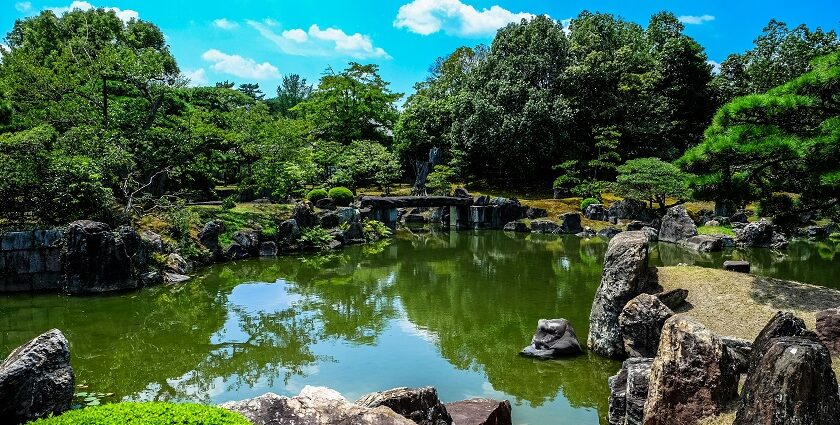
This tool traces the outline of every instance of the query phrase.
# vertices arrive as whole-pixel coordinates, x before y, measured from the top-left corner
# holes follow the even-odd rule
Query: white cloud
[[[242,78],[255,79],[266,79],[279,78],[280,76],[277,68],[268,62],[258,64],[255,60],[237,55],[230,55],[222,52],[216,49],[212,49],[205,52],[202,56],[203,60],[213,63],[211,66],[213,70]]]
[[[75,10],[80,10],[85,11],[97,8],[90,3],[85,1],[73,1],[68,7],[49,7],[45,10],[50,10],[57,15],[60,16],[68,12]],[[132,19],[139,19],[139,13],[136,11],[128,9],[124,10],[114,7],[104,7],[103,9],[114,12],[118,18],[125,22],[129,22]]]
[[[463,36],[489,36],[494,34],[496,30],[512,22],[517,22],[523,19],[531,19],[535,15],[525,12],[515,13],[496,5],[478,11],[475,7],[463,3],[459,0],[415,0],[400,7],[394,26],[398,28],[405,28],[412,32],[423,35],[433,34],[442,30],[448,34],[453,34]]]
[[[706,14],[705,15],[695,16],[691,15],[687,15],[679,16],[678,19],[681,23],[692,25],[698,25],[715,20],[715,16]]]
[[[200,68],[192,71],[186,69],[183,73],[184,77],[188,78],[190,81],[189,85],[193,87],[203,86],[207,85],[208,81],[206,77],[206,72],[204,68]]]
[[[708,64],[712,66],[712,72],[713,74],[717,74],[720,73],[720,64],[717,62],[712,60],[708,60],[707,63]]]
[[[248,20],[249,25],[257,30],[262,36],[276,44],[283,52],[294,55],[303,56],[346,56],[359,59],[376,58],[391,59],[384,49],[374,46],[370,37],[359,33],[349,34],[338,28],[331,28],[322,29],[316,24],[311,25],[307,31],[300,29],[290,29],[278,34],[263,23]]]
[[[24,2],[17,2],[15,5],[16,10],[23,13],[27,13],[31,11],[32,10],[32,6],[31,2],[27,1],[22,1]]]
[[[218,28],[225,30],[232,30],[238,28],[239,24],[235,21],[231,21],[225,18],[220,18],[222,19],[217,19],[213,21],[213,25]]]

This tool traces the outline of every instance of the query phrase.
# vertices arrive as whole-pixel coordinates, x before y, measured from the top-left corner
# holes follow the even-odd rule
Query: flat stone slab
[[[512,425],[511,405],[507,400],[502,401],[478,398],[450,403],[445,405],[447,412],[451,415],[453,425]]]
[[[751,269],[751,264],[746,261],[725,261],[723,265],[724,270],[745,273],[750,273]]]

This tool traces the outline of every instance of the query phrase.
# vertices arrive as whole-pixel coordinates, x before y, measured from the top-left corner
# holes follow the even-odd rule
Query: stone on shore
[[[620,330],[623,336],[625,352],[628,357],[640,357],[651,358],[655,356],[659,346],[662,328],[666,320],[673,316],[673,311],[660,301],[657,296],[646,294],[641,294],[628,302],[623,309],[619,317]]]
[[[519,353],[525,356],[549,359],[580,354],[582,350],[573,327],[566,319],[541,319],[538,323],[538,328],[532,339],[531,344]]]
[[[608,421],[609,425],[641,425],[643,421],[644,407],[648,394],[652,358],[645,358],[638,357],[625,360],[618,374],[609,378],[608,382],[611,392],[609,400]]]
[[[0,417],[3,423],[21,423],[36,419],[59,414],[70,409],[75,387],[75,376],[70,364],[69,344],[63,334],[56,328],[39,336],[13,351],[0,366]]]
[[[829,350],[833,354],[840,355],[840,308],[835,308],[816,312],[816,332],[819,339]]]
[[[558,232],[560,228],[557,223],[550,220],[544,219],[537,219],[531,221],[531,232],[536,233],[549,234]]]
[[[452,425],[452,419],[444,406],[439,400],[436,389],[432,387],[416,388],[397,388],[385,391],[372,393],[363,396],[355,402],[357,405],[368,408],[386,407],[420,425]]]
[[[685,303],[689,293],[689,291],[681,288],[677,288],[665,292],[657,293],[656,296],[661,302],[671,310],[675,310]]]
[[[135,275],[135,267],[125,240],[103,223],[86,220],[80,220],[70,224],[63,237],[63,249],[61,257],[63,275],[62,288],[65,292],[74,294],[99,293],[140,288],[141,282]]]
[[[446,410],[451,415],[453,425],[512,425],[512,410],[510,402],[506,400],[502,401],[479,398],[445,404]]]
[[[744,261],[728,260],[723,263],[724,270],[742,273],[750,273],[751,269],[751,265],[748,261]]]
[[[697,235],[697,229],[695,224],[682,205],[671,207],[662,219],[662,223],[658,235],[658,240],[664,242],[679,243]]]
[[[522,233],[527,233],[531,231],[531,230],[526,223],[516,220],[518,221],[513,221],[506,224],[503,228],[504,231],[508,231]]]
[[[576,234],[583,231],[581,224],[581,217],[579,213],[569,212],[561,214],[559,217],[560,223],[560,232],[568,234]]]
[[[689,238],[683,242],[686,248],[700,252],[717,252],[721,251],[723,247],[721,238],[713,235],[698,235]]]
[[[766,350],[769,347],[771,340],[779,337],[796,336],[803,336],[809,333],[803,320],[792,313],[786,312],[778,311],[768,322],[755,339],[753,343],[749,362],[748,373],[752,373],[758,365]]]

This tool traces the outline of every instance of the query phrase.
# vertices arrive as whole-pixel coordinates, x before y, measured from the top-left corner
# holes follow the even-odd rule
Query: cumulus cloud
[[[678,19],[681,22],[685,24],[698,25],[715,20],[715,16],[706,14],[698,16],[691,15],[687,15],[679,16]]]
[[[531,19],[535,15],[525,12],[515,13],[496,5],[478,11],[475,7],[463,3],[459,0],[415,0],[400,7],[394,26],[398,28],[405,28],[412,32],[423,35],[427,35],[443,31],[449,34],[472,37],[493,35],[498,29],[512,22],[517,22],[523,19]]]
[[[17,2],[15,5],[16,10],[23,13],[27,13],[31,11],[32,11],[32,6],[31,2],[27,1],[23,2]]]
[[[311,25],[307,30],[299,29],[292,29],[283,31],[279,34],[271,29],[265,22],[248,21],[249,25],[255,29],[265,38],[277,45],[283,52],[294,55],[303,56],[346,56],[359,59],[378,58],[391,59],[384,49],[375,47],[370,37],[359,33],[349,34],[338,28],[328,28],[322,29],[316,24]]]
[[[212,63],[211,68],[216,71],[247,79],[271,79],[280,77],[278,69],[267,61],[259,64],[254,60],[250,58],[245,58],[239,55],[232,55],[224,53],[216,49],[212,49],[207,51],[202,55],[202,59]]]
[[[208,81],[206,76],[206,72],[204,68],[200,68],[196,70],[185,70],[182,75],[188,79],[189,79],[189,85],[193,87],[203,86],[207,85]]]
[[[59,16],[74,10],[80,10],[85,11],[97,8],[90,3],[85,1],[73,1],[69,6],[63,7],[49,7],[45,10],[50,10],[54,13]],[[104,7],[103,9],[114,12],[118,18],[125,22],[127,22],[133,19],[139,19],[139,13],[136,11],[128,9],[124,10],[114,7]]]
[[[231,21],[225,18],[220,18],[222,19],[217,19],[213,21],[213,25],[218,28],[225,30],[232,30],[238,28],[239,24],[235,21]]]

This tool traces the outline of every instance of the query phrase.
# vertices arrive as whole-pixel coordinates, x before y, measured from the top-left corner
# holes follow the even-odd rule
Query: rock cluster
[[[772,225],[765,219],[761,219],[760,221],[747,224],[739,228],[735,228],[736,236],[736,241],[738,245],[746,247],[758,247],[778,249],[783,249],[787,247],[788,242],[784,235],[776,231]]]
[[[367,408],[386,407],[420,425],[448,425],[452,423],[452,419],[447,411],[446,407],[439,401],[437,392],[432,386],[418,389],[404,388],[398,388],[380,392],[372,393],[363,396],[354,404]]]
[[[608,420],[609,425],[642,425],[644,417],[644,407],[648,396],[650,372],[653,359],[636,357],[625,360],[618,374],[609,378],[608,382],[611,392],[609,401]]]

